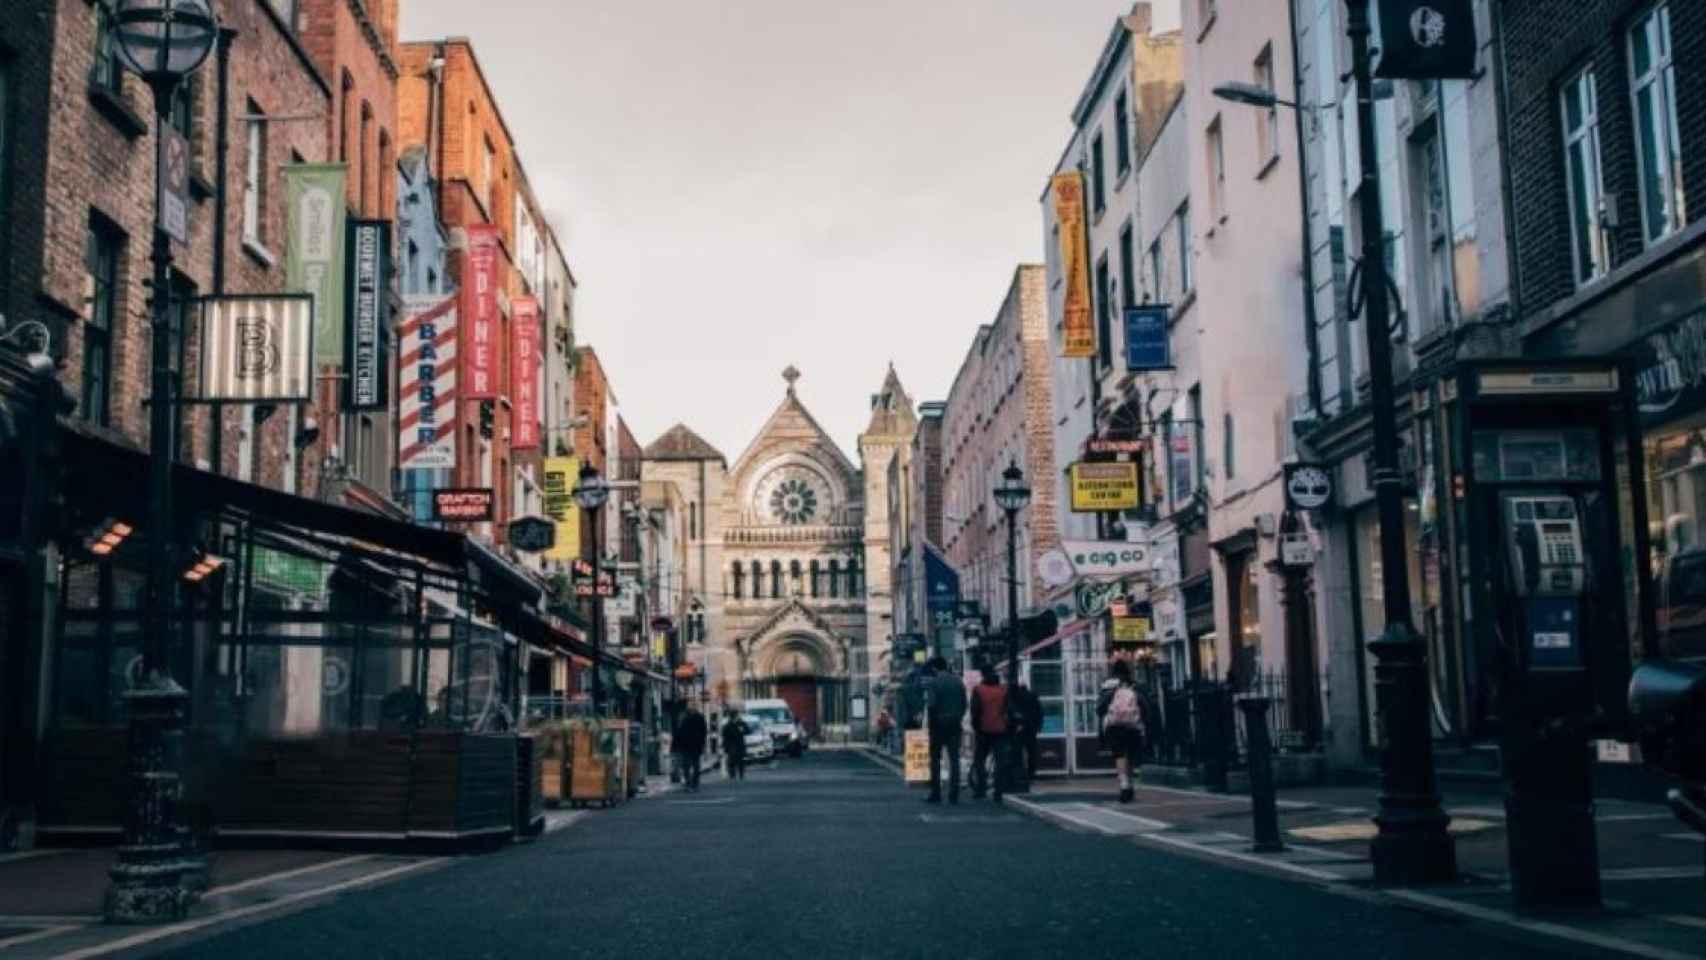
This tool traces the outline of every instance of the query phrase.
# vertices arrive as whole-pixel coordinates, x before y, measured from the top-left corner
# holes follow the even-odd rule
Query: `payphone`
[[[1632,443],[1635,406],[1628,367],[1621,363],[1482,362],[1461,364],[1443,397],[1455,403],[1453,501],[1460,553],[1466,642],[1463,669],[1481,712],[1476,728],[1499,735],[1513,891],[1523,907],[1597,902],[1600,895],[1593,803],[1593,740],[1622,732],[1633,625],[1643,621],[1639,598],[1647,594],[1641,572],[1626,561],[1644,554],[1645,514],[1638,444]]]

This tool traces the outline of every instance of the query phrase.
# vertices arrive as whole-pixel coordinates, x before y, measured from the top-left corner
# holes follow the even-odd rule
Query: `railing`
[[[1233,768],[1247,764],[1248,740],[1244,711],[1235,708],[1236,697],[1259,696],[1268,700],[1266,711],[1273,753],[1309,752],[1319,747],[1319,726],[1310,720],[1320,714],[1299,703],[1299,709],[1292,709],[1293,690],[1284,671],[1262,671],[1237,687],[1222,683],[1199,683],[1163,691],[1153,706],[1147,745],[1148,762],[1172,766],[1194,766],[1218,760]]]

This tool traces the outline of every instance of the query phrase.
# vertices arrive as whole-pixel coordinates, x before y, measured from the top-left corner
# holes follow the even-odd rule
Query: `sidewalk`
[[[1669,960],[1706,957],[1706,844],[1662,806],[1612,800],[1597,803],[1597,831],[1604,902],[1602,910],[1526,915],[1515,912],[1509,887],[1504,808],[1497,796],[1450,793],[1445,796],[1462,879],[1457,885],[1421,890],[1375,889],[1369,854],[1377,792],[1372,786],[1294,788],[1280,791],[1278,807],[1284,852],[1255,854],[1249,796],[1154,785],[1139,786],[1134,804],[1119,804],[1113,777],[1037,781],[1028,794],[1007,797],[1009,807],[1071,830],[1104,835],[1112,842],[1131,842],[1319,886],[1331,891],[1518,929],[1524,933],[1632,956]],[[898,763],[874,750],[866,755],[899,774]]]

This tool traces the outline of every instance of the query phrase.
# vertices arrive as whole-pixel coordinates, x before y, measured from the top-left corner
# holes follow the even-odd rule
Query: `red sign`
[[[1142,452],[1147,441],[1140,439],[1119,439],[1093,438],[1087,441],[1087,448],[1089,453],[1100,454],[1136,454]]]
[[[473,225],[467,227],[468,245],[462,290],[466,302],[463,321],[465,336],[462,350],[463,366],[459,395],[464,399],[495,399],[498,394],[498,336],[499,230],[495,225]]]
[[[511,369],[512,373],[512,401],[513,405],[511,447],[515,449],[537,449],[540,445],[540,428],[538,414],[538,403],[541,331],[537,301],[529,297],[517,299],[513,304]]]
[[[433,511],[435,520],[459,522],[479,522],[490,521],[493,517],[495,498],[492,488],[446,488],[435,490],[433,496]]]

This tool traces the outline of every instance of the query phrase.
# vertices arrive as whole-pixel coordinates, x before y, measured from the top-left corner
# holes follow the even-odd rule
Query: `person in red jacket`
[[[972,690],[970,713],[974,733],[973,796],[979,800],[984,796],[987,781],[991,779],[986,771],[986,764],[992,759],[995,767],[993,779],[993,798],[997,803],[1002,801],[1007,773],[1008,713],[1008,689],[1003,685],[994,666],[984,666],[981,683]]]

